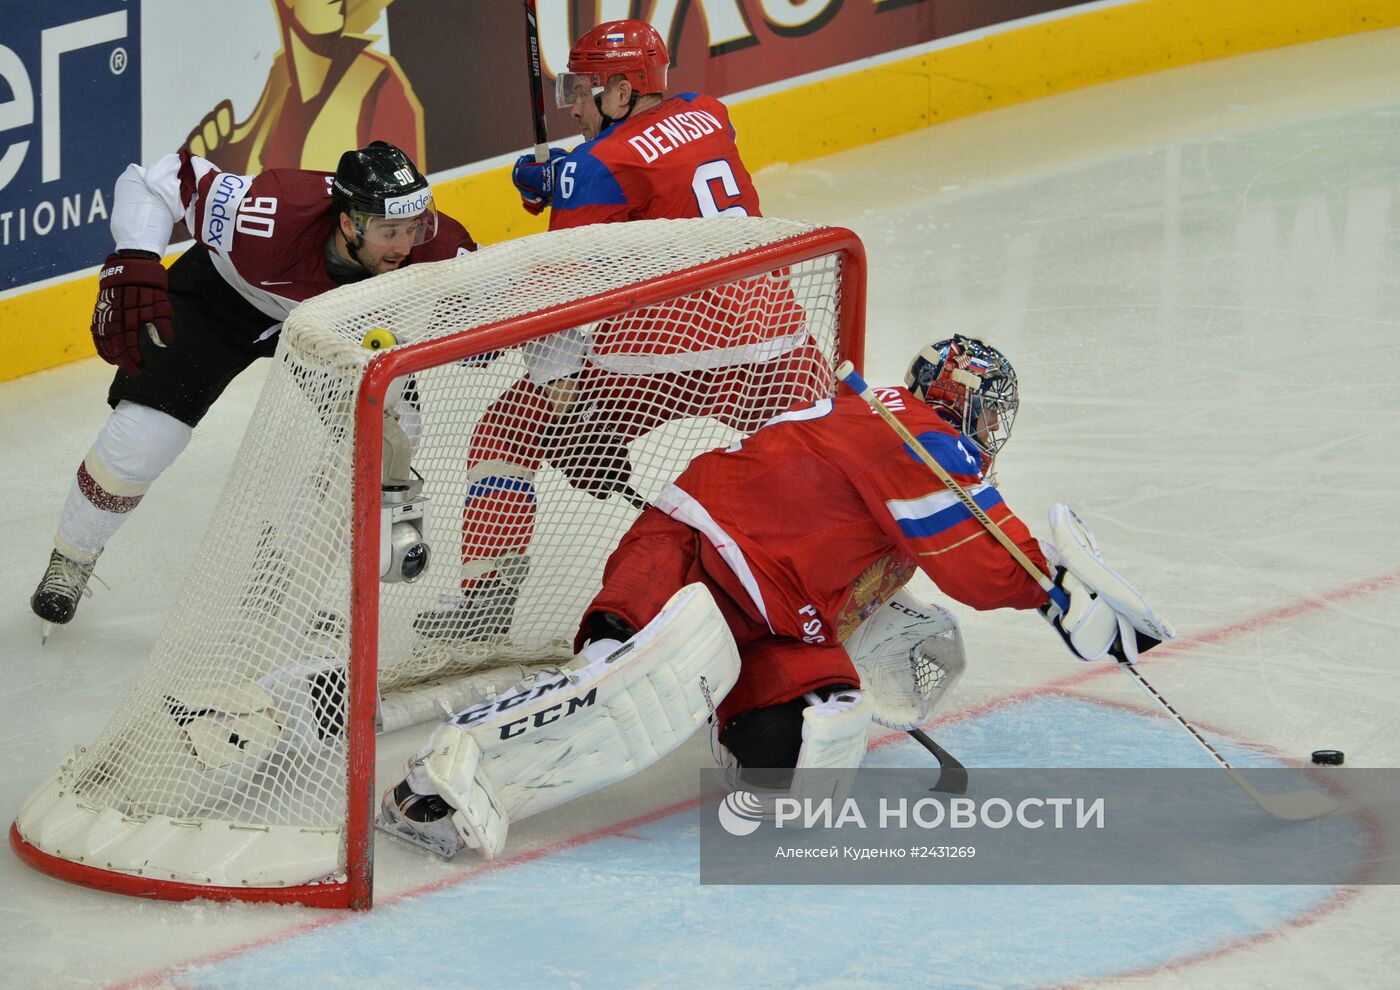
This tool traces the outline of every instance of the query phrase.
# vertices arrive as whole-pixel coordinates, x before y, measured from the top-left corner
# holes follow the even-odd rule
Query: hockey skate
[[[54,626],[68,623],[75,614],[80,598],[91,593],[87,586],[98,556],[87,562],[71,559],[55,548],[51,555],[46,571],[31,599],[31,609],[44,623],[42,637],[46,641]]]
[[[445,858],[451,858],[466,845],[452,821],[453,808],[438,795],[424,796],[415,793],[406,779],[384,793],[380,815],[374,824],[383,831]]]
[[[476,642],[502,638],[510,631],[517,598],[529,569],[528,558],[519,556],[503,559],[492,577],[481,579],[466,594],[444,597],[441,608],[419,612],[413,623],[413,629],[423,640],[443,642]]]

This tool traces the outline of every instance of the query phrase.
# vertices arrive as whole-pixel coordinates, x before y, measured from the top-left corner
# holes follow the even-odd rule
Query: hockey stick
[[[532,120],[535,146],[534,151],[536,163],[544,163],[550,159],[546,126],[542,67],[539,38],[536,0],[525,0],[526,47],[532,106]]]
[[[845,361],[836,370],[837,377],[864,399],[903,440],[910,450],[933,471],[950,491],[954,492],[978,520],[1044,588],[1063,613],[1068,611],[1067,595],[1042,573],[934,458],[908,428],[896,418],[855,370],[851,361]],[[1291,820],[1305,820],[1319,817],[1337,810],[1339,806],[1329,797],[1317,790],[1306,789],[1283,794],[1265,795],[1259,792],[1184,719],[1129,661],[1118,656],[1118,665],[1130,673],[1138,683],[1168,715],[1187,731],[1255,802],[1275,817]]]
[[[624,483],[614,485],[612,491],[620,496],[634,508],[640,511],[646,511],[654,506],[642,495],[629,485]]]
[[[907,730],[909,735],[933,755],[940,765],[941,772],[938,782],[931,790],[937,792],[956,794],[966,794],[968,783],[968,772],[962,764],[925,733],[922,729]]]

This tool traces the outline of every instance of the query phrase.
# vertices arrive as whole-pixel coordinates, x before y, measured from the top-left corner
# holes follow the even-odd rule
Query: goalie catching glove
[[[1135,663],[1140,653],[1176,636],[1170,625],[1158,615],[1134,587],[1104,562],[1092,533],[1067,506],[1057,503],[1050,510],[1050,530],[1056,547],[1047,557],[1055,568],[1054,583],[1068,595],[1069,607],[1063,612],[1050,600],[1039,611],[1060,635],[1072,653],[1082,660],[1096,660],[1111,654],[1119,661]]]
[[[142,360],[139,335],[145,331],[155,345],[163,347],[171,340],[173,313],[169,299],[167,273],[156,253],[138,250],[123,250],[107,257],[99,276],[99,293],[91,324],[91,334],[98,353],[107,363],[117,366],[130,376],[139,376]]]

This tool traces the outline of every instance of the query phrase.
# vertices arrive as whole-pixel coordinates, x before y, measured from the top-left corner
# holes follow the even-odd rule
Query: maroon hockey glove
[[[99,281],[99,293],[92,320],[91,333],[99,355],[108,363],[117,366],[133,377],[140,374],[141,355],[139,337],[140,333],[150,333],[152,341],[162,347],[169,342],[173,334],[171,305],[169,301],[167,275],[158,255],[148,251],[124,250],[109,256],[103,264]]]

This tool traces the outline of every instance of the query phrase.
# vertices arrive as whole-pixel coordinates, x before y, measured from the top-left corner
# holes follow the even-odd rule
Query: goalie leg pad
[[[739,661],[735,642],[707,589],[698,584],[685,587],[671,598],[655,619],[625,643],[607,651],[594,644],[560,670],[542,672],[493,699],[468,708],[437,729],[421,760],[416,760],[409,781],[416,793],[436,793],[454,807],[453,821],[466,844],[490,856],[500,853],[509,824],[626,778],[658,761],[706,723],[738,677]]]
[[[580,655],[552,683],[540,677],[535,685],[459,714],[453,721],[471,731],[481,744],[487,773],[498,782],[503,803],[512,821],[534,814],[621,780],[655,763],[704,725],[738,678],[739,662],[736,645],[710,594],[702,585],[689,585],[671,598],[658,615],[622,646],[604,656]]]
[[[838,802],[850,795],[855,770],[862,762],[867,746],[867,733],[874,707],[867,693],[854,689],[841,689],[831,693],[824,699],[816,693],[807,695],[808,706],[803,712],[802,743],[790,791],[792,798],[818,800],[830,797]]]
[[[486,859],[494,859],[503,852],[509,820],[494,786],[483,768],[481,747],[471,734],[452,723],[445,723],[435,731],[424,755],[411,766],[408,781],[415,792],[438,795],[454,809],[450,819],[465,846],[480,851]]]
[[[797,769],[854,768],[860,765],[867,748],[867,733],[873,706],[867,694],[857,689],[843,689],[832,692],[826,699],[815,693],[807,695],[808,706],[803,710],[802,743],[797,762]]]

